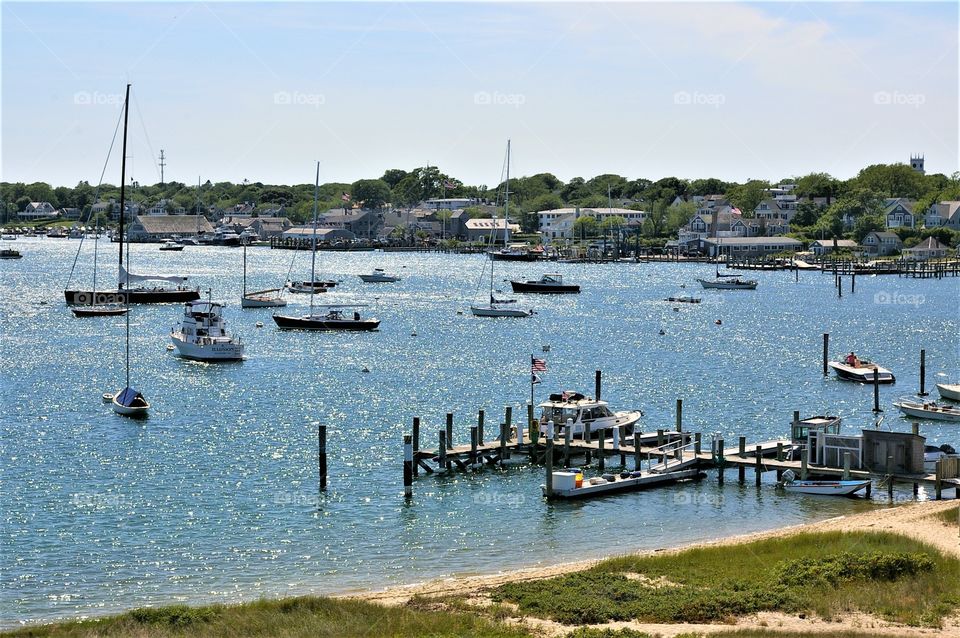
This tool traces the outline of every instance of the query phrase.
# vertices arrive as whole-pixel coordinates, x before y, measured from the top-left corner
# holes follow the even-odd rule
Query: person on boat
[[[860,363],[854,352],[850,352],[845,359],[846,364],[852,367],[860,367]]]

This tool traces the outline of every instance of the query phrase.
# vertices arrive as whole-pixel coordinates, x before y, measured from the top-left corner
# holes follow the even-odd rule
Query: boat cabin
[[[596,436],[602,431],[623,426],[625,435],[632,434],[634,426],[643,414],[640,410],[615,412],[610,410],[607,402],[595,399],[578,392],[567,391],[549,395],[549,400],[538,405],[541,411],[539,422],[541,432],[546,433],[547,424],[552,420],[559,435],[565,435],[563,431],[568,420],[572,422],[572,435],[586,436],[586,426],[590,425],[591,437]]]
[[[184,314],[180,331],[187,338],[203,337],[226,337],[225,323],[222,317],[223,304],[206,301],[195,301],[186,303],[184,309]]]

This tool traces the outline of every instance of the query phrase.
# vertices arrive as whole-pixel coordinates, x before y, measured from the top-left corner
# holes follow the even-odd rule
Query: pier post
[[[508,404],[505,408],[505,418],[504,423],[505,421],[508,431],[512,428],[512,406]]]
[[[441,429],[438,433],[439,442],[438,445],[438,461],[441,468],[448,470],[450,470],[451,466],[449,461],[447,458],[447,453],[446,432]]]
[[[806,480],[808,475],[808,449],[804,447],[801,451],[801,480]]]
[[[742,459],[746,458],[746,436],[739,436],[739,445],[738,456]],[[742,464],[738,464],[738,482],[742,484],[745,480],[745,465],[741,463]]]
[[[601,398],[602,374],[602,370],[595,370],[595,399],[599,401]]]
[[[518,419],[516,428],[517,434],[517,448],[518,452],[523,447],[524,443],[524,428],[523,421]]]
[[[485,413],[483,409],[479,409],[478,414],[477,428],[478,436],[478,444],[482,445],[484,441],[484,427]]]
[[[855,293],[855,290],[856,274],[854,270],[851,275],[851,293]]]
[[[782,461],[784,460],[783,455],[783,443],[778,441],[777,445],[776,460],[778,461]]]
[[[404,435],[403,439],[404,445],[403,483],[404,487],[404,496],[407,500],[411,499],[413,494],[412,490],[413,476],[413,447],[411,435]]]
[[[581,435],[581,439],[588,444],[592,442],[592,433],[591,428],[589,423],[584,423],[583,429]],[[587,446],[585,454],[585,463],[588,465],[592,463],[592,453],[591,449]]]
[[[507,447],[507,442],[509,435],[509,430],[506,423],[500,423],[500,443],[499,447],[500,451],[500,461],[501,466],[505,460],[509,458]]]
[[[415,477],[419,476],[419,463],[416,457],[420,447],[420,421],[419,417],[414,417],[412,427],[412,440],[414,456],[413,473]]]
[[[695,449],[694,447],[695,454],[699,456],[701,454],[702,442],[702,435],[700,432],[696,432],[694,436],[694,441]]]
[[[838,275],[837,280],[837,286],[838,298],[842,298],[842,276]]]
[[[564,430],[564,449],[563,453],[564,457],[564,467],[568,468],[570,465],[570,446],[572,438],[573,423],[572,419],[567,419]]]
[[[943,475],[942,458],[936,461],[935,472],[935,500],[942,500],[942,479]]]
[[[828,376],[829,345],[829,333],[823,333],[823,376]]]
[[[640,440],[641,434],[635,431],[633,435],[634,453],[634,471],[641,471],[641,454],[640,450],[641,444]]]
[[[762,448],[761,444],[756,446],[756,451],[755,480],[758,487],[761,485],[762,469]]]
[[[911,432],[914,436],[918,436],[919,434],[920,425],[919,422],[913,422],[911,425]]]
[[[472,465],[476,464],[477,460],[478,436],[478,426],[471,426],[470,431],[470,444],[471,448],[470,453],[470,464]]]
[[[880,408],[879,399],[879,374],[877,369],[874,369],[873,379],[874,399],[874,406],[872,412],[877,413],[884,411]]]
[[[548,499],[552,497],[553,493],[553,445],[554,425],[553,421],[548,421],[545,442],[545,470],[546,474],[545,481],[545,492]]]
[[[453,449],[453,421],[454,417],[453,413],[446,413],[446,439],[447,449]]]
[[[626,456],[624,451],[622,450],[621,445],[625,438],[625,426],[620,425],[615,430],[615,439],[614,443],[615,447],[620,453],[620,463],[621,467],[626,467]]]
[[[676,424],[675,428],[677,432],[682,432],[682,417],[683,399],[676,399]]]
[[[326,434],[326,425],[318,425],[318,462],[319,484],[321,491],[325,491],[327,486],[327,457]]]
[[[925,349],[921,349],[920,354],[920,387],[918,395],[922,397],[929,395],[925,390]]]
[[[665,444],[664,437],[664,430],[662,429],[658,429],[657,432],[657,447],[660,448]]]
[[[601,429],[599,433],[598,442],[598,468],[600,472],[603,472],[605,467],[605,455],[604,451],[605,445],[605,430]]]
[[[892,455],[888,455],[886,459],[886,471],[888,482],[887,489],[888,497],[891,498],[893,497],[893,485],[894,487],[893,472],[894,458]]]
[[[718,484],[722,486],[724,479],[724,440],[720,438],[717,442],[716,460],[718,468]]]
[[[534,406],[532,402],[527,402],[527,410],[528,430],[530,434],[530,439],[534,446],[538,443],[539,435],[539,424],[535,423]]]
[[[843,463],[843,470],[842,481],[850,480],[851,458],[851,452],[844,452]]]

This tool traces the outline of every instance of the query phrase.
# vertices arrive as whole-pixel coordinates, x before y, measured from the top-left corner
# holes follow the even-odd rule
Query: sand
[[[844,516],[818,522],[744,535],[728,537],[714,541],[645,552],[637,555],[682,551],[691,547],[730,546],[768,538],[781,538],[804,532],[871,530],[901,534],[926,543],[945,553],[960,557],[960,528],[947,526],[930,516],[944,509],[955,507],[956,501],[927,501]],[[707,634],[739,628],[763,628],[774,630],[819,633],[845,630],[858,631],[878,636],[937,636],[960,638],[960,614],[953,615],[940,629],[925,629],[899,626],[867,615],[850,615],[838,621],[826,621],[816,618],[800,618],[785,614],[763,613],[739,619],[736,625],[718,624],[656,624],[621,622],[605,624],[601,627],[628,627],[667,638],[684,633],[697,632]],[[349,595],[349,597],[386,605],[402,605],[415,596],[438,597],[448,595],[473,596],[473,602],[482,605],[487,599],[483,592],[509,582],[523,582],[580,571],[596,564],[599,560],[590,560],[481,576],[455,577],[408,586],[393,587],[386,590]],[[547,636],[564,636],[572,627],[543,619],[525,618],[519,622]]]

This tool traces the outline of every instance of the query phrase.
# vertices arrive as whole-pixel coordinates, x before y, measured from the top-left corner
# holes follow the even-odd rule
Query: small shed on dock
[[[887,458],[893,456],[892,472],[910,474],[924,472],[924,455],[925,437],[909,433],[884,431],[873,429],[863,429],[863,467],[868,470],[882,473],[887,471]]]

